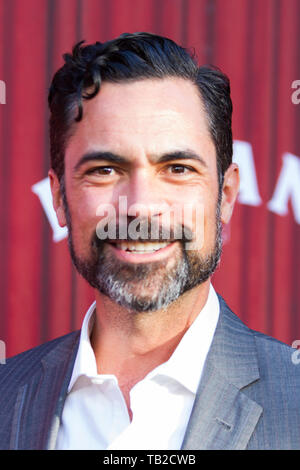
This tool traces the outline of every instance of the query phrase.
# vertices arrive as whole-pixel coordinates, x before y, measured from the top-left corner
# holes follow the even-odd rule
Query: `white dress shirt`
[[[132,422],[130,420],[126,404],[114,375],[98,374],[96,361],[90,340],[94,317],[95,301],[90,307],[83,321],[79,346],[62,415],[62,419],[56,444],[56,449],[112,450],[169,450],[180,449],[182,444],[206,357],[212,341],[219,315],[219,302],[214,289],[211,284],[207,302],[183,337],[168,361],[158,366],[130,390],[130,399],[132,414]]]

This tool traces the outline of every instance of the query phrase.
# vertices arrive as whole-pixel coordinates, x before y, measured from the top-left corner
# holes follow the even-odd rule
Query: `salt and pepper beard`
[[[91,249],[89,258],[82,259],[77,256],[73,242],[71,217],[66,197],[64,182],[61,180],[61,191],[67,223],[69,249],[74,266],[90,285],[101,293],[107,296],[113,301],[131,311],[138,312],[149,312],[167,308],[173,302],[179,298],[182,294],[206,281],[216,270],[221,256],[222,248],[222,227],[220,215],[220,207],[221,199],[219,194],[216,211],[216,230],[214,247],[209,254],[202,256],[195,250],[186,250],[184,239],[178,241],[181,248],[176,254],[176,262],[171,268],[167,269],[165,261],[157,261],[149,263],[134,264],[120,261],[107,249],[106,242],[98,239],[95,231],[91,241]]]

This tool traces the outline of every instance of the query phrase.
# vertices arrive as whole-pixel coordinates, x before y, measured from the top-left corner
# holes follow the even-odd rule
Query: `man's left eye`
[[[169,167],[169,171],[173,174],[186,174],[189,172],[194,171],[193,168],[190,167],[185,165],[174,164]]]

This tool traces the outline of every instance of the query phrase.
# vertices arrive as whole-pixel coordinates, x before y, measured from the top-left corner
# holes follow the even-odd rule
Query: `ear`
[[[63,227],[67,225],[66,220],[63,202],[61,193],[61,189],[59,180],[56,174],[53,169],[50,169],[48,173],[48,177],[49,177],[52,196],[53,202],[53,206],[60,226]]]
[[[235,202],[238,194],[240,181],[239,174],[239,169],[237,164],[232,163],[226,171],[224,175],[223,187],[222,191],[221,214],[221,218],[222,222],[226,224],[230,221],[232,214]]]

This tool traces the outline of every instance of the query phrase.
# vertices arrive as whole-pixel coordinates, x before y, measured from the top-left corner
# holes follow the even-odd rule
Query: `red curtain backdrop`
[[[46,177],[49,165],[47,90],[54,72],[62,63],[62,55],[82,38],[88,42],[105,41],[124,32],[147,31],[168,36],[184,46],[195,50],[200,64],[213,64],[221,68],[231,79],[234,110],[233,127],[235,141],[247,142],[252,167],[245,167],[244,180],[255,177],[258,198],[254,203],[241,195],[231,222],[227,230],[222,261],[213,281],[216,288],[242,320],[252,327],[290,344],[300,337],[299,248],[300,220],[299,210],[300,164],[300,104],[292,100],[292,83],[300,77],[300,0],[0,0],[0,83],[5,85],[5,100],[0,98],[0,300],[0,339],[5,342],[7,357],[80,327],[85,311],[93,299],[93,292],[72,267],[65,237],[60,241],[53,241],[53,231],[39,198],[31,187]],[[278,188],[277,200],[286,210],[275,210],[270,202]],[[292,155],[288,173],[286,153]],[[293,180],[290,191],[283,189]]]

